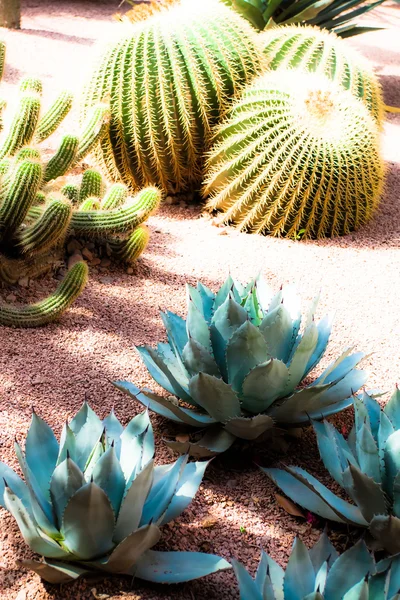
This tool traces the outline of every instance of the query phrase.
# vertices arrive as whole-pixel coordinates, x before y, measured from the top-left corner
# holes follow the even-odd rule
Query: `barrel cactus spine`
[[[362,100],[379,124],[383,124],[384,108],[381,86],[371,64],[345,41],[338,37],[335,33],[312,26],[304,26],[290,25],[269,29],[261,34],[263,42],[264,53],[268,61],[268,69],[291,68],[301,69],[322,74],[339,84]]]
[[[383,184],[384,166],[380,150],[380,138],[377,124],[361,101],[322,75],[293,70],[281,70],[264,74],[248,87],[231,109],[225,122],[217,129],[213,146],[208,159],[208,170],[203,191],[208,209],[222,211],[221,221],[236,224],[241,230],[295,238],[315,238],[343,235],[357,229],[369,221],[378,204]]]
[[[107,46],[101,55],[86,88],[82,103],[82,114],[85,119],[91,106],[109,97],[111,116],[108,133],[97,146],[96,156],[101,167],[113,180],[119,180],[133,188],[156,185],[172,193],[192,188],[201,178],[203,155],[211,136],[212,128],[226,108],[229,98],[258,72],[264,60],[259,38],[247,22],[216,0],[210,0],[200,5],[184,0],[181,4],[165,10],[132,27],[132,33]]]

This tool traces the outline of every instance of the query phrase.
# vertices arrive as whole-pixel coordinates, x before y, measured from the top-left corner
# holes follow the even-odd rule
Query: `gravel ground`
[[[102,417],[113,407],[124,423],[141,409],[113,388],[109,381],[126,377],[141,386],[153,384],[134,351],[135,344],[154,344],[165,336],[158,312],[160,307],[185,313],[185,280],[193,284],[199,279],[216,289],[230,272],[244,282],[261,271],[276,289],[285,282],[296,282],[306,305],[321,289],[320,314],[336,312],[335,328],[324,365],[348,345],[371,354],[365,363],[370,373],[369,386],[391,390],[400,374],[400,356],[397,343],[400,332],[399,274],[400,264],[400,213],[398,203],[400,185],[399,116],[389,115],[384,134],[384,153],[388,169],[386,189],[379,212],[368,227],[346,238],[316,242],[294,242],[240,234],[233,229],[215,227],[211,219],[202,218],[197,207],[165,206],[150,221],[151,243],[131,275],[112,264],[106,271],[93,269],[91,279],[84,293],[58,324],[37,330],[12,330],[0,327],[1,362],[0,373],[0,454],[3,461],[15,467],[12,445],[16,433],[21,440],[29,424],[32,405],[56,430],[78,410],[85,397]],[[309,545],[316,541],[323,525],[291,517],[275,504],[273,487],[252,464],[254,459],[266,464],[277,463],[277,457],[260,448],[255,453],[233,451],[213,462],[191,507],[170,527],[166,525],[160,548],[202,550],[240,559],[251,569],[255,569],[261,545],[284,565],[295,534],[300,534]],[[13,94],[17,80],[23,75],[35,72],[43,78],[50,96],[68,82],[78,90],[94,41],[112,33],[118,25],[109,19],[117,7],[111,2],[23,1],[23,29],[17,32],[1,31],[9,52],[3,87],[4,95]],[[122,578],[80,582],[62,589],[42,584],[37,576],[15,569],[15,559],[30,556],[10,516],[0,509],[0,596],[2,600],[119,598],[224,599],[237,598],[232,574],[228,572],[183,586],[159,588]],[[350,42],[373,61],[382,80],[387,104],[400,104],[400,60],[398,40],[400,9],[389,3],[366,20],[379,20],[387,29],[358,37]],[[313,437],[309,431],[290,448],[288,457],[302,455],[301,464],[324,478]],[[10,290],[19,299],[42,298],[57,282],[47,276],[28,288]],[[161,437],[174,436],[179,431],[159,418],[154,418],[159,463],[172,460],[168,450],[162,446]],[[354,533],[335,528],[332,534],[342,548]],[[338,422],[349,425],[351,414],[341,416]]]

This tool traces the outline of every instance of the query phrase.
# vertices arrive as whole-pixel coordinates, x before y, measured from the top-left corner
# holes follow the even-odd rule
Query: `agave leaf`
[[[274,426],[274,422],[272,418],[266,415],[260,414],[253,417],[237,417],[228,420],[225,425],[225,429],[238,438],[249,440],[254,440]]]
[[[116,455],[114,447],[112,446],[106,450],[95,466],[92,474],[93,482],[105,492],[111,504],[115,515],[117,515],[119,511],[125,489],[125,479],[123,471]]]
[[[295,467],[286,467],[286,470],[261,468],[288,497],[304,508],[326,519],[358,526],[367,526],[368,524],[357,507],[339,498],[312,476],[302,469]]]
[[[33,412],[31,422],[26,439],[25,448],[25,456],[26,462],[30,470],[33,474],[46,499],[50,501],[50,490],[49,492],[50,479],[56,465],[59,451],[59,446],[56,438],[52,430],[46,422]]]
[[[359,583],[355,585],[343,596],[343,600],[369,600],[370,596],[369,589],[369,582],[362,579]]]
[[[265,340],[267,347],[267,352],[270,357],[280,360],[286,363],[289,358],[293,343],[293,322],[290,314],[284,305],[281,304],[272,311],[267,313],[260,325],[259,330]]]
[[[329,389],[333,385],[329,383],[318,386],[310,386],[297,391],[289,397],[284,399],[282,403],[278,403],[270,408],[268,413],[275,421],[283,423],[300,423],[309,421],[317,411],[317,418],[321,418],[325,415],[325,411],[319,400],[324,392]]]
[[[68,455],[72,460],[76,460],[76,440],[75,436],[68,423],[65,423],[64,427],[63,427],[60,439],[59,451],[57,459],[56,466],[60,464],[66,459]]]
[[[189,339],[183,351],[182,357],[186,368],[191,375],[197,374],[199,372],[204,372],[218,377],[220,374],[218,367],[211,353],[201,344],[194,338],[189,337]]]
[[[193,338],[206,349],[211,350],[210,329],[202,313],[197,307],[191,296],[189,294],[188,311],[186,325],[188,338]]]
[[[150,522],[161,523],[165,513],[170,505],[174,497],[182,474],[188,460],[188,456],[180,456],[177,460],[161,479],[154,484],[150,490],[143,508],[140,527]]]
[[[318,334],[318,341],[314,351],[309,360],[306,367],[304,375],[305,376],[312,371],[313,368],[319,363],[322,358],[324,354],[329,341],[332,325],[333,320],[331,316],[326,316],[317,324]]]
[[[262,591],[250,575],[245,567],[238,561],[233,559],[231,562],[233,568],[238,582],[240,595],[241,600],[264,600],[264,596]]]
[[[93,483],[87,483],[72,496],[67,505],[63,516],[61,532],[70,551],[78,558],[82,560],[90,560],[108,553],[113,548],[114,514],[109,500],[103,490]]]
[[[288,369],[282,361],[276,359],[272,359],[264,363],[253,368],[245,378],[243,382],[242,391],[242,405],[244,409],[254,414],[260,413],[266,411],[275,400],[283,396],[289,377]]]
[[[342,379],[356,367],[358,366],[361,361],[365,356],[365,354],[360,352],[351,354],[352,348],[348,348],[332,363],[326,368],[318,379],[313,383],[316,385],[338,381]]]
[[[393,487],[393,483],[396,477],[400,470],[400,429],[391,434],[388,438],[384,450],[384,458],[386,474],[388,482],[389,491],[392,493]]]
[[[255,290],[256,288],[256,293],[261,310],[265,313],[267,312],[273,296],[273,292],[272,289],[261,275],[258,275],[254,282]]]
[[[315,572],[307,548],[300,539],[296,538],[294,542],[292,550],[286,569],[284,581],[284,593],[285,597],[295,600],[300,600],[314,591]]]
[[[86,483],[83,473],[72,459],[67,458],[57,466],[53,473],[50,484],[50,491],[52,503],[54,509],[57,517],[58,527],[61,527],[62,518],[67,504],[71,497]]]
[[[186,321],[174,313],[167,311],[165,313],[161,312],[161,317],[168,336],[168,340],[176,355],[182,357],[183,348],[184,348],[188,340],[186,328]]]
[[[33,552],[51,558],[66,558],[70,554],[62,548],[58,543],[49,538],[45,539],[41,536],[36,523],[30,511],[24,506],[22,502],[8,486],[5,486],[4,497],[5,508],[12,514],[16,521],[23,538]]]
[[[5,509],[5,501],[4,497],[5,489],[5,479],[10,487],[18,498],[19,498],[26,509],[31,511],[30,504],[30,495],[29,490],[25,482],[9,467],[4,463],[0,461],[0,505]]]
[[[103,420],[103,426],[105,430],[105,435],[107,447],[109,447],[114,444],[115,451],[118,458],[120,457],[121,443],[120,437],[124,430],[124,428],[116,416],[113,409],[112,409],[108,416]]]
[[[103,431],[104,427],[102,422],[93,410],[89,406],[86,402],[85,402],[80,410],[77,414],[71,421],[69,426],[75,436],[76,442],[76,452],[75,461],[81,470],[84,470],[89,457],[91,454]]]
[[[367,410],[369,418],[369,424],[371,432],[375,441],[377,441],[379,426],[380,426],[381,408],[379,404],[371,394],[373,392],[363,392],[362,396],[364,404]]]
[[[133,567],[145,552],[155,545],[161,537],[161,533],[158,527],[152,524],[149,524],[134,531],[115,548],[107,559],[103,560],[88,562],[88,566],[112,573],[117,573],[122,574],[126,573],[130,574]]]
[[[97,443],[94,447],[91,453],[88,458],[83,470],[86,482],[89,482],[92,478],[92,474],[95,467],[100,459],[104,454],[105,450],[104,449],[104,434],[102,433]]]
[[[214,312],[216,312],[225,302],[229,296],[231,291],[235,284],[233,279],[230,274],[225,282],[220,288],[217,293],[215,297],[214,306]]]
[[[235,331],[246,322],[248,318],[247,311],[229,295],[223,303],[215,312],[212,319],[210,330],[212,345],[215,359],[221,372],[226,379],[227,377],[226,352],[227,343]]]
[[[343,553],[334,563],[329,571],[323,597],[327,600],[342,600],[345,593],[347,592],[370,572],[374,572],[375,566],[374,561],[365,544],[362,540]]]
[[[392,508],[393,512],[396,517],[400,517],[400,473],[398,473],[395,478],[393,484],[393,504]]]
[[[233,443],[236,439],[236,437],[218,425],[211,425],[206,431],[203,437],[198,442],[194,443],[189,441],[185,442],[170,441],[166,441],[166,445],[174,451],[180,454],[188,454],[196,459],[210,458],[227,450]]]
[[[369,523],[375,514],[387,514],[387,508],[385,496],[380,484],[375,482],[374,480],[364,473],[354,465],[349,465],[349,470],[351,475],[352,483],[351,495],[355,502],[356,502],[364,517]]]
[[[295,389],[304,376],[307,365],[316,348],[318,341],[318,329],[313,321],[305,330],[301,339],[288,365],[289,379],[286,389],[286,393],[288,393]]]
[[[203,309],[203,314],[207,322],[210,323],[212,318],[215,296],[215,294],[206,286],[199,281],[197,284],[197,289],[200,295],[202,303]]]
[[[257,297],[255,288],[253,287],[249,293],[244,303],[242,301],[242,304],[248,314],[248,318],[252,324],[258,327],[260,323],[260,315],[262,315],[262,311],[261,311]]]
[[[310,416],[317,418],[321,418],[321,413],[325,416],[338,412],[351,405],[353,401],[353,393],[366,383],[368,376],[366,372],[362,370],[353,370],[340,380],[324,390],[318,400],[320,407],[319,415],[317,405],[310,408]],[[312,385],[311,388],[316,386]],[[335,405],[337,408],[335,411]]]
[[[378,452],[378,448],[370,429],[364,424],[357,435],[356,443],[356,447],[358,462],[361,471],[367,475],[379,484],[382,482],[380,470],[380,460]]]
[[[149,550],[145,553],[132,570],[131,574],[139,578],[156,583],[180,583],[193,580],[222,570],[226,570],[232,568],[230,564],[222,558],[215,555],[196,552],[161,552]]]
[[[326,562],[330,568],[337,558],[338,558],[339,554],[331,543],[327,535],[326,531],[325,529],[318,541],[309,551],[310,558],[312,563],[315,571],[317,574]]]
[[[280,24],[285,25],[283,24],[289,23],[293,24],[296,23],[300,23],[314,18],[318,15],[320,11],[324,9],[331,4],[332,4],[333,0],[318,0],[309,7],[303,11],[302,11],[286,21],[280,21]]]
[[[154,456],[154,435],[147,410],[134,417],[129,423],[121,436],[121,444],[120,463],[125,479],[127,487],[129,486],[132,480],[136,475]]]
[[[113,536],[113,542],[119,543],[137,529],[142,518],[143,508],[150,491],[153,482],[154,466],[153,461],[150,461],[132,482],[122,501],[120,510],[116,521],[115,530]]]
[[[83,575],[90,573],[90,570],[73,564],[63,562],[53,561],[47,559],[42,562],[31,560],[16,561],[18,566],[22,566],[38,574],[42,579],[51,584],[62,584],[70,582],[78,578]]]
[[[226,350],[226,354],[228,373],[228,379],[232,387],[236,392],[241,393],[243,381],[252,369],[262,363],[264,363],[267,356],[267,346],[263,336],[259,330],[250,321],[246,321],[243,325],[236,330],[228,342]]]
[[[159,385],[166,390],[184,400],[191,400],[186,390],[180,385],[171,372],[164,360],[149,346],[145,346],[136,348],[150,374]]]
[[[161,520],[160,525],[161,526],[177,518],[187,507],[191,502],[196,494],[201,483],[206,469],[210,461],[203,461],[201,462],[194,462],[186,464],[184,467],[170,502]]]
[[[304,600],[324,600],[324,599],[321,593],[317,591],[318,592],[313,592],[305,597]]]
[[[355,420],[354,425],[357,436],[358,434],[364,424],[371,428],[370,418],[366,403],[364,401],[367,393],[363,392],[359,395],[354,396],[353,400],[355,415]]]
[[[400,588],[400,556],[398,553],[396,556],[392,556],[384,559],[378,562],[377,567],[377,573],[381,575],[385,576],[385,583],[389,583],[387,593],[389,599],[395,600],[395,596],[397,599],[397,593]]]
[[[395,390],[391,397],[383,409],[383,411],[390,420],[395,430],[400,429],[400,389],[396,386]]]
[[[241,412],[239,400],[229,384],[213,376],[203,373],[199,373],[190,380],[189,386],[190,394],[199,405],[216,421],[223,423],[234,417],[240,416]]]
[[[269,584],[271,584],[269,573],[268,560],[268,556],[265,551],[261,550],[261,556],[260,561],[258,565],[254,580],[256,584],[258,590],[263,593],[265,587],[267,589]],[[272,593],[269,594],[272,596],[273,590],[268,590]],[[269,581],[266,580],[269,579]]]
[[[387,479],[386,468],[384,458],[384,451],[387,440],[394,431],[393,425],[385,413],[382,411],[380,420],[380,424],[378,432],[378,449],[382,482],[383,487],[385,491],[390,492],[390,485]]]
[[[391,515],[375,515],[369,525],[369,530],[373,537],[380,543],[381,547],[391,554],[396,554],[400,552],[400,519]]]
[[[348,462],[355,464],[356,462],[346,441],[342,435],[327,421],[320,423],[313,420],[313,425],[317,438],[319,452],[325,466],[333,478],[339,485],[343,486],[343,471],[347,468]]]

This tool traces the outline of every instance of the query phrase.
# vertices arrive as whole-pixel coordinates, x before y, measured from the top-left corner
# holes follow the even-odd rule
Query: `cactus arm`
[[[22,94],[26,92],[36,94],[40,96],[42,95],[43,88],[41,80],[37,78],[31,77],[26,77],[21,80],[19,86],[19,90]]]
[[[53,294],[38,303],[21,307],[15,307],[7,305],[0,306],[0,324],[7,326],[27,328],[42,326],[58,319],[62,314],[77,298],[81,293],[86,285],[88,274],[88,268],[85,262],[80,262],[73,266]]]
[[[90,197],[83,201],[78,210],[82,212],[95,211],[99,210],[101,208],[101,204],[99,198],[95,197]]]
[[[90,197],[94,197],[99,198],[102,196],[102,192],[103,184],[101,175],[96,171],[92,169],[87,169],[84,173],[82,177],[81,185],[79,195],[79,202],[83,202],[85,200]]]
[[[0,230],[5,236],[9,237],[22,223],[35,199],[42,180],[42,168],[40,164],[29,160],[24,160],[18,165],[15,173],[6,190],[0,209]]]
[[[47,206],[46,206],[39,218],[30,225],[21,231],[17,233],[17,246],[22,253],[37,254],[42,253],[54,246],[64,237],[68,229],[72,212],[72,208],[68,200],[60,199],[51,199]]]
[[[0,149],[0,160],[7,156],[12,156],[21,148],[25,145],[29,144],[32,140],[39,117],[41,103],[38,94],[27,93],[22,96],[8,134]]]
[[[129,200],[121,207],[113,210],[105,211],[74,212],[71,219],[71,226],[77,233],[100,237],[109,234],[125,233],[134,229],[148,218],[153,211],[158,207],[161,195],[158,189],[154,188],[146,188],[139,193],[135,198]]]
[[[125,202],[128,196],[128,189],[124,184],[116,183],[109,188],[102,201],[101,206],[102,210],[108,210],[117,208]]]
[[[37,161],[41,161],[41,156],[39,151],[35,148],[33,148],[29,146],[24,146],[26,147],[21,148],[16,155],[15,160],[16,163],[21,162],[26,159]],[[6,159],[8,158],[4,159],[2,160],[8,160]],[[11,163],[12,165],[12,160]]]
[[[0,80],[1,82],[4,72],[6,54],[6,45],[4,41],[0,41]]]
[[[77,185],[71,184],[68,183],[61,188],[60,193],[68,199],[74,204],[77,204],[79,199],[79,189]]]
[[[129,264],[133,264],[145,249],[149,240],[149,232],[147,227],[142,225],[138,227],[131,233],[127,239],[110,239],[108,242],[114,256],[120,260]]]
[[[48,138],[57,128],[71,110],[73,99],[73,95],[68,91],[63,91],[40,119],[35,132],[35,141],[39,143]]]
[[[75,161],[78,150],[79,140],[76,136],[70,135],[65,135],[62,140],[58,150],[45,166],[44,173],[44,182],[48,182],[57,178],[65,174]]]
[[[93,111],[85,126],[81,136],[75,161],[77,163],[90,153],[94,147],[103,137],[107,132],[109,117],[109,111],[106,105],[102,104],[97,106]]]

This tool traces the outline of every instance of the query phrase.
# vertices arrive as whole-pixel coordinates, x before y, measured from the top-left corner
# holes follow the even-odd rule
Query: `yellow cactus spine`
[[[242,230],[279,236],[313,238],[342,235],[357,229],[369,220],[378,204],[382,188],[384,170],[377,124],[361,101],[323,76],[300,71],[280,71],[265,74],[245,91],[230,111],[227,119],[217,130],[214,146],[208,158],[208,172],[203,192],[208,199],[207,209],[223,211],[222,220],[236,224]]]
[[[97,147],[96,156],[103,168],[113,180],[120,180],[131,188],[149,185],[157,185],[171,192],[185,190],[197,184],[201,177],[204,150],[209,143],[212,127],[220,119],[230,97],[256,74],[264,60],[258,36],[248,23],[217,0],[207,0],[201,3],[186,0],[132,27],[132,33],[106,48],[100,58],[86,89],[83,100],[82,115],[86,117],[90,108],[96,103],[109,97],[111,116],[108,133]]]

